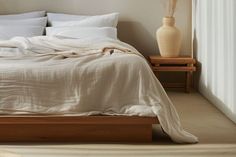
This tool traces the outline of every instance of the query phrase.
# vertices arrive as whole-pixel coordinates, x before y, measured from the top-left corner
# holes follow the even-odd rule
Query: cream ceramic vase
[[[179,29],[175,27],[175,18],[173,17],[164,17],[163,20],[163,26],[158,29],[156,33],[157,40],[161,56],[164,57],[178,57],[180,53],[181,41],[181,34]]]

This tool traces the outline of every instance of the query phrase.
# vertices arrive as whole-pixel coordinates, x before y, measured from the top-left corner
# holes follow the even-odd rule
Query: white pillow
[[[36,12],[31,12],[19,14],[2,15],[0,15],[0,20],[6,19],[4,20],[17,19],[24,19],[31,18],[44,17],[46,12],[44,11],[34,11]]]
[[[59,36],[73,38],[78,38],[76,39],[83,38],[98,38],[96,37],[104,38],[108,38],[117,39],[117,29],[113,27],[47,27],[46,30],[46,35],[49,36]]]
[[[116,27],[118,22],[119,14],[120,13],[114,13],[102,15],[92,16],[71,15],[67,14],[61,14],[51,13],[47,13],[49,25],[54,26],[69,26],[79,24],[75,22],[78,22],[83,21],[86,23],[88,22],[89,23],[85,26],[93,27],[97,27],[97,25],[102,25],[102,27]],[[62,24],[62,21],[70,21],[70,23],[66,24]],[[57,23],[60,21],[61,21],[61,23]],[[89,20],[88,21],[84,21],[85,20]]]
[[[117,22],[119,22],[112,16],[94,16],[87,18],[77,21],[69,21],[65,22],[61,21],[52,21],[52,26],[57,27],[115,27],[117,26]]]
[[[42,17],[38,18],[25,19],[15,20],[0,20],[0,26],[23,26],[21,25],[28,26],[39,26],[46,27],[47,21],[47,17]]]
[[[43,35],[44,29],[44,27],[34,26],[0,26],[0,40],[7,40],[17,36],[28,37],[39,36]]]
[[[50,25],[52,21],[67,21],[80,20],[84,19],[90,16],[80,15],[73,15],[69,14],[55,13],[47,13],[48,21]]]

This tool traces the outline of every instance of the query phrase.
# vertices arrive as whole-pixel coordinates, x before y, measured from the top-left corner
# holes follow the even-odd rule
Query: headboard
[[[40,10],[45,10],[49,12],[55,12],[75,14],[84,14],[91,15],[108,13],[113,12],[117,12],[121,13],[119,22],[118,27],[118,35],[121,40],[126,42],[136,47],[139,51],[145,55],[158,53],[158,48],[155,35],[156,30],[162,25],[162,18],[165,12],[164,5],[164,0],[0,0],[0,14],[17,13],[29,11]],[[177,8],[176,16],[177,26],[181,29],[183,37],[182,54],[191,54],[191,0],[179,0]]]

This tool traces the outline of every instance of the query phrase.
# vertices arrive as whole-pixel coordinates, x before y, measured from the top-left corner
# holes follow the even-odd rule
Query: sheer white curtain
[[[196,56],[200,64],[201,68],[199,87],[199,91],[207,98],[213,103],[221,110],[232,120],[236,123],[236,0],[193,0],[194,9],[194,15],[193,19],[194,30],[195,37],[194,44]]]

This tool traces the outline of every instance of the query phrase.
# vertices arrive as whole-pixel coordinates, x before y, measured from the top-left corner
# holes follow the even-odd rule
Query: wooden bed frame
[[[52,117],[38,116],[27,117],[27,116],[21,117],[0,117],[0,142],[152,142],[152,124],[157,124],[159,123],[158,119],[154,117],[122,116],[75,116],[71,117],[71,116],[62,117],[56,116]]]

